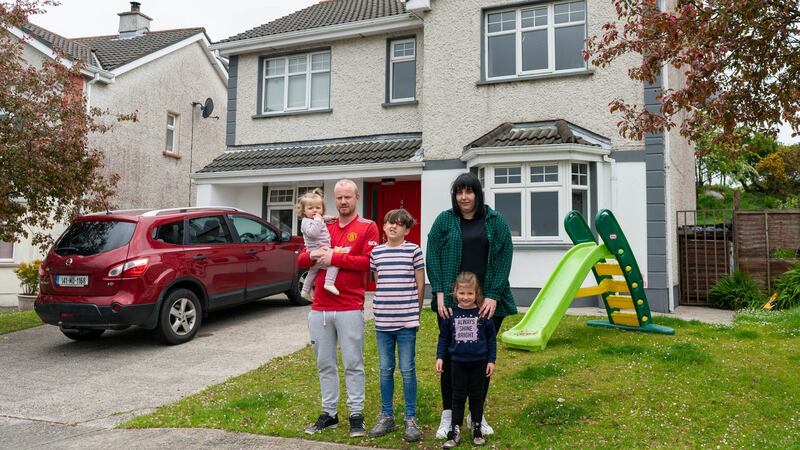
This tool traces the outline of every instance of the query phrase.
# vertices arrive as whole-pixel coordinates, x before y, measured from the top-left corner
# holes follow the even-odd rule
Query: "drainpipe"
[[[90,113],[91,107],[91,99],[92,85],[99,81],[100,77],[99,72],[96,72],[92,80],[87,83],[86,100],[86,108],[87,114]]]
[[[612,158],[605,154],[602,161],[610,165],[611,176],[610,177],[611,184],[610,189],[610,209],[615,212],[617,204],[617,186],[618,178],[617,171],[616,160]]]

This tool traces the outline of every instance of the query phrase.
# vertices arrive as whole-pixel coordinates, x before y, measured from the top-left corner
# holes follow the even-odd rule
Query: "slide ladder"
[[[593,320],[588,322],[589,326],[616,328],[628,330],[672,335],[676,332],[672,328],[654,324],[638,264],[626,237],[611,210],[603,209],[596,216],[595,227],[607,250],[615,259],[604,259],[597,262],[592,269],[593,273],[598,284],[597,287],[581,288],[575,296],[580,297],[601,295],[607,314],[607,320]],[[573,211],[567,215],[564,222],[567,233],[576,245],[585,242],[595,242],[594,235],[579,212]]]

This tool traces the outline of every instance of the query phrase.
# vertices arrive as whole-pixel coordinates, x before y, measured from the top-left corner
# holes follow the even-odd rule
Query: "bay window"
[[[266,114],[310,110],[325,110],[330,108],[330,80],[331,54],[328,50],[317,52],[265,59],[263,63],[263,85],[262,114]]]
[[[581,53],[586,35],[586,10],[585,1],[558,2],[526,6],[509,10],[493,11],[485,13],[485,62],[485,79],[500,79],[551,73],[585,70],[586,66]]]
[[[571,210],[577,210],[587,217],[590,207],[589,164],[584,162],[555,161],[512,164],[490,165],[477,169],[484,175],[487,200],[504,218],[509,227],[513,240],[520,241],[562,243],[567,239],[562,226],[563,217]]]

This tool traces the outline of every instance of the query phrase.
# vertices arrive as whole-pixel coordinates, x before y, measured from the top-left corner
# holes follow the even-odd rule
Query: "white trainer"
[[[493,428],[488,424],[484,415],[482,418],[481,425],[481,433],[485,436],[492,435],[494,432]],[[470,427],[472,422],[471,418],[471,414],[468,414],[467,419],[467,424],[470,424]]]
[[[441,414],[441,418],[439,426],[436,435],[436,439],[446,439],[451,427],[452,417],[452,410],[443,410]]]

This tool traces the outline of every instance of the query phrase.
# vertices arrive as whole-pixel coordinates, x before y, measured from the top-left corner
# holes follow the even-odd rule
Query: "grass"
[[[34,311],[0,311],[0,335],[33,327],[41,325],[41,321]]]
[[[531,353],[499,347],[497,372],[487,400],[487,418],[497,432],[487,440],[498,448],[725,448],[758,447],[787,448],[800,446],[800,388],[798,345],[800,341],[800,309],[780,312],[745,311],[738,314],[732,327],[705,324],[659,317],[657,322],[677,329],[675,337],[586,327],[586,318],[565,317],[544,352]],[[434,313],[426,310],[418,340],[417,366],[419,383],[418,414],[426,438],[414,446],[402,442],[401,431],[379,439],[348,438],[346,426],[308,437],[301,431],[319,414],[319,390],[314,360],[310,347],[270,362],[257,369],[123,424],[124,428],[203,427],[269,435],[304,438],[386,448],[439,448],[442,443],[432,438],[439,419],[440,397],[434,366],[436,329]],[[379,410],[379,379],[374,330],[368,325],[365,353],[368,428]],[[396,411],[402,411],[400,375],[396,377]],[[504,331],[521,318],[519,314],[504,321]],[[343,384],[340,415],[346,412]]]

